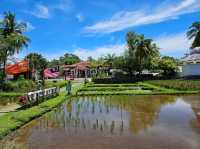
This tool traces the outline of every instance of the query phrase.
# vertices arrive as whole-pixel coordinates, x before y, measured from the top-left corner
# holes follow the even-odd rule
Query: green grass
[[[79,97],[80,96],[84,96],[99,95],[172,95],[187,94],[199,94],[200,92],[198,91],[157,91],[153,92],[149,91],[148,93],[148,91],[136,90],[126,90],[122,91],[90,91],[78,92]]]
[[[31,120],[42,115],[43,114],[51,110],[55,107],[62,103],[67,98],[65,98],[66,96],[62,93],[61,95],[52,99],[46,101],[38,105],[31,108],[25,109],[26,110],[22,110],[15,112],[11,112],[7,114],[0,117],[0,138],[4,137],[6,135],[10,132],[20,127]]]
[[[115,91],[130,90],[137,90],[141,89],[146,90],[152,90],[154,89],[150,87],[140,86],[133,86],[131,87],[88,87],[90,88],[86,87],[81,89],[80,91]]]
[[[55,81],[57,82],[51,81],[45,81],[45,88],[57,87],[61,88],[65,86],[66,86],[67,82],[68,81],[62,80],[64,81]]]
[[[0,92],[0,97],[10,97],[23,95],[23,93],[19,93],[11,92]]]
[[[66,93],[62,92],[59,96],[56,97],[45,101],[36,106],[22,110],[17,111],[15,112],[11,112],[2,116],[0,116],[0,139],[1,139],[8,134],[14,130],[18,129],[19,128],[28,122],[40,116],[56,107],[61,104],[68,98],[70,98],[70,96],[67,96],[66,97]],[[75,96],[77,93],[83,86],[82,84],[76,84],[78,85],[73,85],[72,96]]]
[[[137,83],[133,83],[131,84],[90,84],[86,86],[88,87],[135,87],[139,85]]]
[[[184,91],[195,91],[200,90],[200,80],[183,80],[179,79],[181,80],[158,80],[146,81],[146,83],[158,86],[169,89],[174,89]]]
[[[196,94],[200,93],[200,91],[196,90],[179,90],[172,88],[167,88],[153,84],[152,84],[147,81],[145,82],[141,82],[133,84],[90,84],[80,90],[78,93],[79,96],[86,95],[163,95],[168,94],[166,95],[173,94]],[[141,90],[134,88],[136,87],[141,87]]]
[[[11,101],[15,101],[13,102],[17,101],[17,98],[22,95],[24,94],[22,93],[16,93],[10,92],[12,93],[1,92],[0,95],[0,104],[5,104]]]

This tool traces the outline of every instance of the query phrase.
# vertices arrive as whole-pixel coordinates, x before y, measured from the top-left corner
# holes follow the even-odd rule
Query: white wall
[[[182,67],[182,71],[181,76],[192,76],[199,75],[200,77],[200,64],[186,64]]]

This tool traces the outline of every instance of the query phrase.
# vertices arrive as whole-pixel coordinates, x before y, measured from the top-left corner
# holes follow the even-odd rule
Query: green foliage
[[[47,112],[52,110],[52,109],[56,107],[62,103],[66,100],[66,96],[62,91],[59,96],[48,100],[43,102],[38,105],[27,109],[21,110],[15,112],[11,112],[7,114],[0,117],[0,139],[2,138],[12,131],[17,129],[33,119],[38,117]],[[77,85],[73,85],[72,96],[76,95],[79,90],[83,87],[83,84],[75,84]]]
[[[46,59],[40,54],[36,53],[32,53],[28,54],[25,58],[26,59],[29,61],[29,66],[32,71],[37,71],[39,75],[39,79],[43,79],[43,72],[46,67],[47,67],[48,63]]]
[[[171,88],[166,88],[153,83],[151,82],[157,82],[155,81],[145,81],[147,82],[142,82],[131,84],[90,84],[86,86],[86,87],[79,90],[78,95],[162,95],[185,94],[198,94],[200,93],[199,90],[179,90]],[[170,81],[173,82],[173,81],[174,80]]]
[[[48,62],[48,67],[51,67],[49,68],[59,66],[60,62],[59,60],[53,59],[52,61]]]
[[[22,80],[10,81],[9,81],[5,83],[3,88],[5,92],[6,91],[13,92],[18,92],[23,93],[36,90],[36,85],[34,81],[30,80],[20,79]]]
[[[68,81],[63,80],[65,81],[45,81],[45,88],[57,87],[61,88],[66,86],[67,82]]]
[[[50,100],[44,102],[38,105],[28,109],[22,110],[15,112],[9,113],[0,117],[0,138],[4,137],[6,135],[10,132],[16,129],[33,119],[40,116],[45,113],[51,110],[55,107],[62,103],[65,99],[66,99],[64,94],[61,94],[61,95],[57,97]]]
[[[114,61],[116,56],[114,55],[116,54],[108,54],[103,57],[104,61],[104,65],[109,66],[111,68],[113,65],[113,61]]]
[[[77,56],[73,54],[68,54],[67,52],[64,56],[59,58],[59,61],[61,65],[69,65],[74,64],[80,62],[80,58]]]
[[[175,89],[183,91],[191,91],[196,90],[196,91],[200,90],[200,81],[194,80],[156,80],[152,81],[146,81],[150,84],[156,85],[162,87],[170,89]]]
[[[172,76],[176,75],[176,72],[178,68],[178,61],[172,57],[165,56],[161,58],[158,62],[158,68],[162,70],[163,71],[163,75],[166,76]]]
[[[8,57],[13,55],[18,52],[24,47],[28,45],[26,44],[30,41],[29,40],[26,36],[22,35],[26,28],[26,24],[24,23],[18,23],[16,20],[15,14],[14,14],[10,12],[5,12],[4,15],[3,21],[0,24],[0,58],[0,67],[2,67],[2,69],[0,69],[1,72],[2,70],[2,74],[0,78],[0,83],[3,83],[5,79],[6,75],[5,73],[5,69]]]
[[[189,29],[187,33],[188,40],[189,38],[190,40],[193,39],[193,42],[191,48],[193,49],[197,47],[200,47],[200,22],[194,22],[189,28]]]
[[[152,67],[153,61],[155,58],[160,56],[159,52],[159,48],[153,43],[151,39],[147,39],[143,36],[145,35],[137,35],[136,33],[132,32],[128,32],[126,36],[127,43],[128,49],[126,49],[124,55],[119,57],[117,57],[113,60],[113,64],[114,68],[122,69],[123,70],[127,72],[132,76],[133,73],[137,71],[141,73],[143,69],[152,69],[155,67]]]

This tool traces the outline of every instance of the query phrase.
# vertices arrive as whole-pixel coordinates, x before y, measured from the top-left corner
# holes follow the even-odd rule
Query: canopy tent
[[[59,76],[59,72],[51,72],[51,70],[49,70],[48,68],[44,70],[44,77],[47,78],[57,78]]]

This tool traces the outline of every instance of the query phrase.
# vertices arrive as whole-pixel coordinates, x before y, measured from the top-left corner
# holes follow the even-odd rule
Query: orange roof
[[[10,75],[14,75],[27,72],[29,71],[29,68],[28,63],[29,65],[28,61],[24,60],[22,61],[17,63],[13,65],[10,65],[6,67],[6,73]]]

